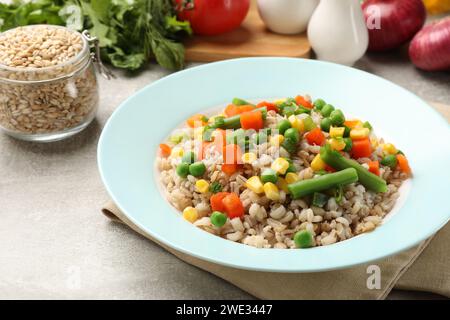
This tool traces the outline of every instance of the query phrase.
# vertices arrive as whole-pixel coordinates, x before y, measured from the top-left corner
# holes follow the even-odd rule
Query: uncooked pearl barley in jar
[[[319,0],[257,0],[259,15],[269,29],[274,32],[282,34],[297,34],[305,31],[309,20],[314,10],[319,2]]]
[[[84,129],[94,119],[98,106],[99,97],[97,81],[89,46],[88,40],[79,33],[60,26],[42,25],[33,25],[11,29],[0,34],[0,128],[9,135],[19,139],[31,141],[56,141],[73,135]]]
[[[359,0],[322,0],[314,12],[308,26],[308,39],[319,60],[323,60],[351,66],[364,55],[368,46],[368,32]]]

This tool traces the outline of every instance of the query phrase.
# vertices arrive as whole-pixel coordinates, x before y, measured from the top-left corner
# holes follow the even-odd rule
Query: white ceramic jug
[[[268,28],[274,32],[284,34],[293,34],[300,33],[306,30],[310,18],[315,8],[316,8],[320,0],[257,0],[258,10],[260,16]]]
[[[368,46],[368,32],[359,0],[321,0],[313,15],[310,20],[308,27],[308,39],[319,60],[324,60],[351,66],[364,55]]]

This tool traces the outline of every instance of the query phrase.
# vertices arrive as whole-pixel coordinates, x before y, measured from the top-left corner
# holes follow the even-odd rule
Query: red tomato
[[[193,7],[191,9],[189,2],[185,0],[176,0],[178,7],[178,18],[182,20],[188,20],[195,34],[204,35],[215,35],[231,31],[240,26],[246,16],[249,9],[250,0],[192,0]]]

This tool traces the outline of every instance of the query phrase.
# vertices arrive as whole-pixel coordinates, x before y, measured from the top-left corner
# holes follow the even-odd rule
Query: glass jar
[[[95,117],[99,101],[99,91],[94,66],[95,55],[90,52],[89,38],[79,33],[60,26],[45,26],[49,28],[62,28],[76,36],[80,36],[82,45],[81,50],[71,58],[59,64],[39,68],[35,67],[22,67],[8,66],[0,64],[0,128],[8,134],[16,138],[29,141],[53,141],[66,138],[79,132],[88,126]],[[28,26],[23,28],[31,28],[36,26]],[[33,66],[41,61],[33,62]],[[13,29],[2,34],[13,31]]]

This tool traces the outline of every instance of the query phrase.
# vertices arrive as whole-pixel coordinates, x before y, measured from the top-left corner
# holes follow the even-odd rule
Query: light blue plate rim
[[[176,250],[203,260],[235,268],[259,271],[284,272],[318,272],[350,267],[387,257],[410,248],[430,237],[450,220],[450,211],[443,202],[439,204],[433,198],[448,199],[450,187],[450,173],[437,170],[440,164],[450,163],[450,127],[445,119],[414,94],[393,83],[364,71],[322,61],[289,58],[268,57],[264,58],[241,58],[207,64],[174,73],[145,87],[127,99],[120,105],[107,122],[100,137],[98,147],[98,164],[101,177],[111,198],[125,215],[144,232],[164,244]],[[408,100],[411,113],[395,114],[404,118],[403,131],[417,130],[417,122],[426,121],[420,125],[422,131],[427,128],[443,137],[440,144],[433,146],[443,149],[442,153],[431,152],[431,156],[441,156],[428,168],[424,169],[424,159],[410,147],[406,155],[413,154],[412,158],[422,165],[418,168],[413,160],[412,167],[419,175],[414,177],[411,190],[407,200],[401,209],[387,223],[368,234],[332,245],[305,250],[257,249],[222,239],[195,228],[176,215],[168,214],[176,212],[156,191],[154,181],[149,181],[150,197],[157,202],[146,208],[137,204],[145,193],[139,191],[140,198],[136,197],[134,202],[129,200],[134,198],[123,186],[123,179],[126,175],[118,176],[125,161],[116,163],[111,155],[118,155],[116,151],[118,138],[117,131],[134,109],[140,107],[134,103],[150,92],[155,96],[166,89],[168,93],[182,83],[195,84],[199,75],[228,75],[234,72],[242,77],[244,71],[253,70],[256,74],[261,67],[269,74],[278,68],[289,70],[323,70],[323,74],[332,74],[360,78],[362,85],[367,81],[394,94],[393,99]],[[180,116],[171,118],[171,126],[159,128],[162,133],[150,143],[154,148],[147,156],[153,166],[156,153],[156,146],[179,122]],[[189,112],[183,109],[180,113],[192,114],[215,105],[219,102],[213,99],[209,105],[206,100],[201,103],[188,102],[186,108]],[[154,210],[160,210],[165,213],[152,220],[146,217]],[[427,140],[423,136],[413,137],[418,144]],[[250,90],[248,95],[230,94],[250,98],[266,98],[253,96]],[[171,227],[159,224],[159,220],[167,220],[171,223]],[[433,214],[415,213],[415,209],[433,212]],[[201,82],[206,96],[209,83]],[[147,211],[147,214],[136,214],[137,210]],[[228,101],[225,96],[219,100],[224,104]],[[400,111],[408,110],[402,105],[398,105]],[[127,143],[121,141],[121,147],[128,148]],[[432,193],[429,189],[433,183],[435,189]],[[124,136],[131,135],[124,130]],[[391,112],[398,112],[393,109],[387,109]],[[146,131],[136,129],[142,134]],[[154,178],[151,172],[148,177]],[[410,218],[406,220],[408,211]],[[423,205],[428,201],[428,206]]]

